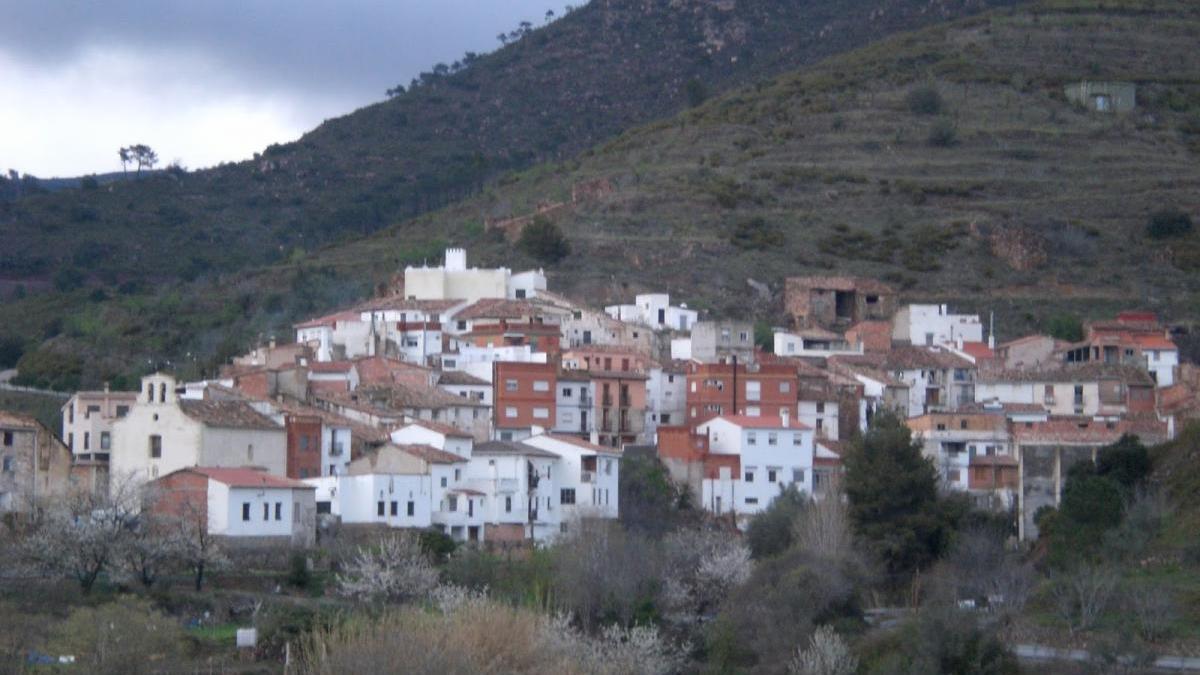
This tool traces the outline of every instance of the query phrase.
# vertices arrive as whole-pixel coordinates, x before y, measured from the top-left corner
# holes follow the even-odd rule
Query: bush
[[[942,113],[944,109],[944,101],[938,89],[930,84],[918,86],[911,90],[906,97],[906,105],[913,114],[922,115],[937,115]]]
[[[288,584],[300,589],[308,589],[313,580],[307,556],[304,553],[296,552],[291,555],[289,562],[289,570],[287,578]]]
[[[957,143],[957,132],[953,123],[947,119],[943,118],[935,121],[930,128],[927,141],[930,146],[937,147],[951,147]]]
[[[708,91],[704,84],[697,78],[693,78],[685,84],[685,93],[689,107],[696,107],[702,104],[708,97]]]
[[[755,559],[761,559],[779,555],[792,546],[796,520],[803,511],[807,502],[807,497],[798,491],[794,484],[789,484],[771,503],[768,507],[750,520],[746,533],[746,540]]]
[[[556,224],[544,218],[539,216],[522,230],[518,243],[519,248],[536,259],[548,264],[555,264],[570,253],[570,247],[560,227]]]
[[[1190,215],[1176,208],[1172,207],[1157,211],[1151,215],[1146,227],[1147,236],[1154,239],[1163,239],[1183,236],[1191,233],[1193,229],[1193,223]]]
[[[1061,340],[1072,342],[1077,342],[1083,340],[1083,328],[1080,319],[1076,316],[1064,314],[1058,314],[1049,318],[1044,327],[1045,332],[1052,337]]]
[[[759,251],[781,246],[785,243],[784,235],[777,229],[770,225],[761,216],[738,223],[731,235],[730,240],[733,245],[743,250],[754,250]]]
[[[1127,494],[1132,494],[1133,490],[1141,484],[1150,473],[1151,465],[1147,449],[1135,436],[1125,435],[1115,443],[1100,449],[1097,456],[1096,469],[1098,475],[1107,477],[1115,481],[1123,487]]]
[[[0,369],[6,369],[15,366],[20,359],[24,352],[24,344],[22,340],[14,336],[5,336],[0,339]]]

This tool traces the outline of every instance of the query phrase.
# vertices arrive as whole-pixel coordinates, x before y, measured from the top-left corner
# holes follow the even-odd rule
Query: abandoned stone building
[[[856,277],[837,276],[833,277],[790,277],[785,282],[785,308],[797,328],[846,328],[861,321],[890,319],[897,306],[897,294],[893,288],[875,279]]]

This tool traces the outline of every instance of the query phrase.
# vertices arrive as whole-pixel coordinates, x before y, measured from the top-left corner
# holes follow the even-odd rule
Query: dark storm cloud
[[[563,3],[546,0],[395,0],[390,2],[359,0],[193,0],[186,2],[175,0],[85,0],[45,1],[33,0],[16,4],[0,2],[0,49],[32,68],[66,67],[96,48],[119,48],[148,54],[198,53],[223,65],[223,75],[273,89],[323,89],[325,94],[380,97],[385,87],[403,82],[440,61],[451,62],[467,50],[484,51],[498,46],[495,35],[525,19],[540,25],[547,9],[561,10]]]

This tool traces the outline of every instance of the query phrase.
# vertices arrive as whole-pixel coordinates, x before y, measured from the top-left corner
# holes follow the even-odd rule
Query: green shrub
[[[300,589],[308,589],[313,580],[311,572],[309,568],[307,556],[303,553],[299,552],[294,552],[289,561],[289,571],[287,577],[288,584]]]
[[[944,101],[938,89],[932,83],[913,88],[906,97],[906,105],[913,114],[922,115],[937,115],[942,113],[944,109]]]
[[[954,125],[949,119],[942,118],[935,121],[930,128],[927,141],[930,146],[937,147],[950,147],[957,144],[957,132]]]
[[[1176,208],[1172,207],[1157,211],[1150,216],[1146,229],[1147,235],[1154,239],[1162,239],[1178,237],[1189,234],[1193,231],[1193,223],[1190,215]]]
[[[550,264],[556,263],[570,253],[570,247],[560,227],[556,224],[544,218],[539,216],[523,229],[517,244],[524,252],[541,261]]]
[[[774,247],[782,246],[785,242],[784,234],[769,224],[761,216],[738,223],[731,235],[730,240],[733,245],[742,250],[754,250],[759,251]]]

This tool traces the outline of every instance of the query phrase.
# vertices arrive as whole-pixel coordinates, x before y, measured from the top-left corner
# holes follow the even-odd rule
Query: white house
[[[442,370],[437,373],[437,386],[447,392],[460,397],[480,403],[486,406],[491,406],[493,397],[492,386],[489,379],[478,377],[464,370]]]
[[[720,416],[697,426],[696,433],[708,436],[709,452],[715,455],[733,455],[738,457],[739,475],[725,469],[715,478],[707,477],[703,480],[701,497],[704,507],[717,513],[734,513],[740,526],[744,526],[748,518],[766,509],[785,487],[793,485],[802,492],[813,495],[814,438],[812,429],[786,415],[780,416]]]
[[[686,408],[687,376],[684,368],[653,366],[647,370],[645,423],[644,432],[648,438],[652,438],[658,425],[675,425],[684,423]]]
[[[390,436],[393,442],[402,445],[427,445],[436,449],[454,454],[465,459],[470,459],[474,443],[472,435],[451,426],[426,420],[412,420],[391,432]]]
[[[113,422],[113,443],[110,458],[110,475],[139,482],[153,479],[181,469],[195,466],[216,467],[258,467],[278,476],[286,475],[286,434],[283,427],[242,401],[181,400],[177,395],[175,378],[157,373],[142,378],[142,390],[126,416]]]
[[[313,485],[250,468],[188,467],[169,472],[152,482],[155,499],[149,508],[153,511],[182,518],[202,518],[206,520],[208,533],[243,544],[310,546],[315,542],[315,524],[316,506]]]
[[[686,305],[674,306],[670,305],[669,294],[662,293],[635,295],[635,303],[631,305],[614,305],[605,307],[605,312],[614,319],[625,322],[635,323],[657,329],[688,332],[698,319],[697,311],[688,309]]]
[[[563,477],[560,455],[520,442],[490,441],[476,445],[468,469],[468,484],[473,488],[490,496],[482,510],[487,524],[486,537],[489,542],[516,542],[528,539],[543,542],[553,539],[562,531],[563,513],[559,501],[561,494],[558,481]]]
[[[913,345],[926,346],[955,344],[959,341],[972,342],[983,342],[983,324],[978,315],[970,314],[952,314],[946,304],[911,304],[899,308],[893,318],[893,340],[908,342]]]
[[[106,460],[112,447],[112,426],[115,421],[126,416],[138,398],[137,392],[111,391],[107,386],[101,391],[80,391],[73,395],[62,408],[62,439],[75,457],[82,460],[95,459]]]
[[[600,446],[571,436],[552,434],[539,434],[524,440],[523,444],[547,451],[559,456],[557,483],[563,521],[568,525],[582,518],[599,518],[616,519],[619,514],[619,502],[618,495],[620,451],[611,447]]]

